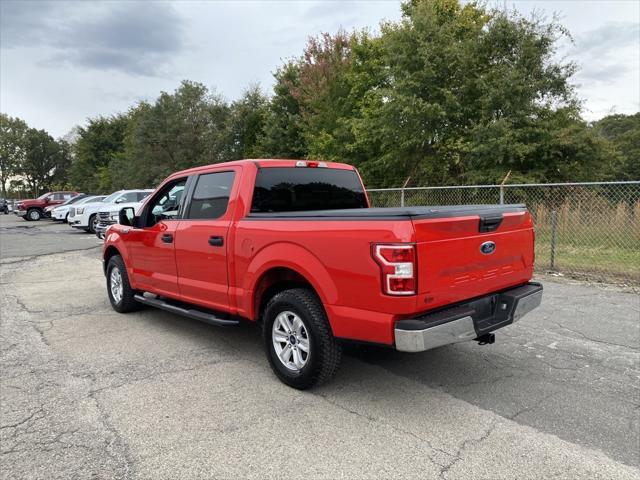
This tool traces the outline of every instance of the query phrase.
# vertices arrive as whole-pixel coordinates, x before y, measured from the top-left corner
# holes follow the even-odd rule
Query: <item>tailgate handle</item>
[[[502,213],[497,215],[488,215],[480,217],[479,226],[479,232],[483,233],[490,232],[497,230],[501,223],[503,219]]]

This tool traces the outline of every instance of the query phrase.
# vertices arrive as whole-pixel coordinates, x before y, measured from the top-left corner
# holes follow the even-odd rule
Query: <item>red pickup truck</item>
[[[542,286],[531,281],[534,261],[534,232],[531,218],[524,205],[479,205],[435,207],[371,208],[357,170],[347,164],[286,160],[244,160],[189,169],[173,174],[162,183],[137,211],[127,207],[120,212],[119,223],[108,228],[102,252],[109,299],[116,312],[127,312],[145,304],[216,325],[235,325],[244,320],[261,322],[267,356],[273,370],[284,383],[301,390],[331,378],[338,368],[344,340],[380,344],[412,353],[467,340],[493,344],[495,330],[514,323],[541,303]]]
[[[22,200],[16,203],[14,213],[28,221],[38,221],[43,217],[50,215],[49,213],[45,211],[46,207],[59,205],[72,198],[78,195],[79,192],[61,191],[59,192],[48,192],[35,199]]]

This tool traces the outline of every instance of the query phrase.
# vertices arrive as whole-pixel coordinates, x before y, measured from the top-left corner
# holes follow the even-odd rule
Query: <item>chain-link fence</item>
[[[472,204],[525,203],[534,218],[536,230],[536,267],[539,271],[560,273],[595,281],[622,283],[640,287],[640,181],[629,182],[493,185],[440,187],[422,187],[367,190],[373,206],[380,207]]]

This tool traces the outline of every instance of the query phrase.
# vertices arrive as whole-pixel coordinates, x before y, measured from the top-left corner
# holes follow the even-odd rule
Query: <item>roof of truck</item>
[[[331,162],[316,160],[276,159],[243,159],[234,161],[226,162],[195,167],[174,173],[172,176],[197,173],[214,168],[239,166],[243,166],[252,164],[257,166],[258,168],[281,167],[296,167],[298,162],[313,162],[323,164],[324,167],[338,169],[353,170],[354,167],[345,163]]]

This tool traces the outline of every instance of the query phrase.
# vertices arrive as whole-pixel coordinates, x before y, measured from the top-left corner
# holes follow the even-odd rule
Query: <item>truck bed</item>
[[[379,208],[320,210],[293,212],[275,212],[259,213],[253,212],[246,218],[266,219],[270,218],[285,219],[315,219],[376,220],[429,219],[473,216],[500,215],[506,213],[518,213],[526,211],[526,206],[522,204],[510,204],[504,205],[480,204],[475,205],[433,206],[405,207]]]

